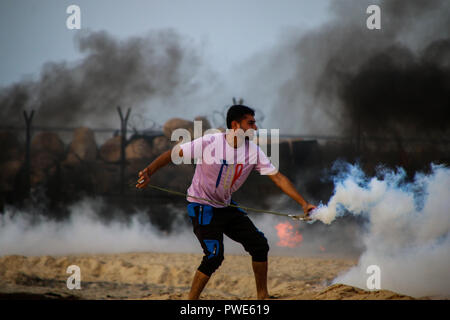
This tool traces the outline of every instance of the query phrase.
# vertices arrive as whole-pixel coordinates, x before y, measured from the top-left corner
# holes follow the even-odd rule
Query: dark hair
[[[252,109],[244,105],[233,105],[228,109],[226,120],[228,129],[231,129],[231,125],[232,121],[236,121],[240,122],[244,117],[245,115],[249,114],[253,116],[255,115],[255,111]]]

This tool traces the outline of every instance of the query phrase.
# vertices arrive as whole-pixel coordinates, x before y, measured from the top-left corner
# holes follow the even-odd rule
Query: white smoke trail
[[[334,194],[326,206],[322,205],[314,212],[314,218],[328,224],[346,212],[356,215],[364,215],[367,219],[367,232],[363,236],[365,251],[360,257],[358,265],[335,279],[333,283],[342,283],[367,289],[366,283],[369,276],[366,272],[368,265],[379,265],[381,272],[381,288],[417,297],[426,296],[450,297],[450,278],[448,274],[450,266],[450,169],[443,166],[433,165],[431,174],[417,174],[411,183],[404,182],[405,172],[400,169],[398,173],[386,170],[382,171],[382,179],[375,178],[367,179],[357,166],[347,165],[347,170],[336,179]]]
[[[70,207],[70,218],[60,221],[51,220],[41,215],[34,215],[27,212],[18,212],[14,210],[6,210],[5,214],[0,216],[0,256],[10,254],[37,255],[50,255],[88,253],[114,253],[139,251],[168,252],[198,252],[198,246],[195,238],[189,230],[179,230],[175,233],[168,235],[163,233],[149,222],[148,216],[142,213],[134,214],[127,222],[116,218],[106,223],[98,214],[103,202],[100,200],[86,199]]]
[[[104,200],[87,198],[69,207],[70,214],[67,219],[57,221],[46,217],[41,214],[9,208],[0,217],[0,256],[15,254],[31,256],[46,255],[89,254],[108,253],[145,252],[178,252],[202,254],[202,249],[190,225],[182,222],[183,215],[187,218],[187,210],[180,213],[173,222],[174,230],[170,233],[164,232],[152,225],[146,213],[138,213],[127,219],[120,219],[120,214],[107,220],[98,215],[104,205]],[[225,254],[245,254],[243,247],[239,244],[229,239],[224,236]],[[269,234],[275,223],[271,220],[257,221],[264,225]],[[181,210],[169,205],[165,210]],[[275,234],[269,239],[273,242],[277,241]]]

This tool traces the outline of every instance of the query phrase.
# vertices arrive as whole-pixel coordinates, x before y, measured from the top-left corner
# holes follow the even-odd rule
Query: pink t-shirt
[[[230,204],[232,193],[239,189],[245,181],[253,169],[257,170],[260,174],[265,175],[274,174],[278,171],[273,165],[258,145],[251,141],[247,141],[238,148],[234,148],[226,141],[225,132],[205,135],[190,142],[179,145],[183,151],[183,159],[185,163],[193,163],[192,159],[196,159],[196,167],[192,182],[188,190],[187,201],[207,204],[216,207],[224,207]],[[199,199],[198,198],[211,200],[212,202]]]

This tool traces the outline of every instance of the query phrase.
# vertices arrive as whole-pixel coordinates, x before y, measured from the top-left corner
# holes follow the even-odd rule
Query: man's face
[[[249,129],[257,130],[256,122],[255,117],[249,114],[246,114],[243,119],[239,122],[235,121],[232,122],[232,127],[234,130],[241,129],[245,132]]]
[[[245,114],[243,119],[239,122],[237,121],[233,121],[232,124],[232,128],[237,134],[235,138],[235,142],[238,137],[244,138],[245,136],[245,139],[253,140],[254,138],[254,132],[258,129],[256,125],[255,117],[249,114]],[[243,140],[241,140],[241,142],[237,142],[238,145],[240,145]]]

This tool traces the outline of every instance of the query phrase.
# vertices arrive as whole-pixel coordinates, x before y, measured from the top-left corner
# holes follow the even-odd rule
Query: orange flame
[[[303,239],[302,235],[301,235],[296,229],[294,233],[294,227],[288,222],[284,222],[286,223],[280,223],[274,227],[277,229],[277,234],[280,240],[277,244],[279,246],[292,248],[297,246],[300,245]]]

